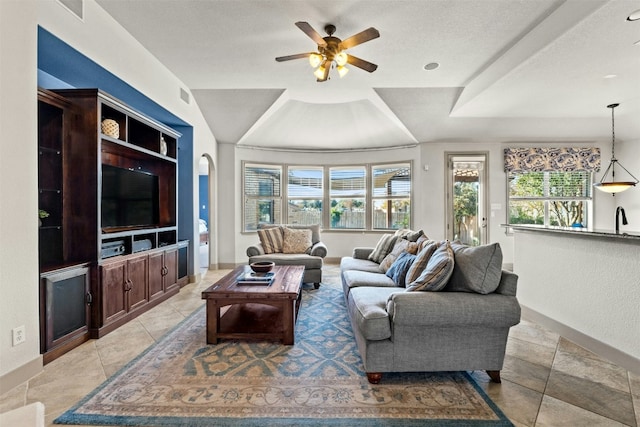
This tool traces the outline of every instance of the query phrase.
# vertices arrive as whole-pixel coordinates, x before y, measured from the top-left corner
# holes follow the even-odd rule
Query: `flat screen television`
[[[159,183],[158,176],[142,171],[123,168],[102,164],[101,225],[103,229],[108,228],[124,228],[154,226],[159,225]]]

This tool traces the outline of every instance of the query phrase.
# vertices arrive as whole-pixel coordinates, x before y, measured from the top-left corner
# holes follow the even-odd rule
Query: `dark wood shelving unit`
[[[97,89],[42,90],[38,91],[39,125],[39,208],[49,213],[40,226],[41,314],[41,348],[47,362],[60,355],[87,339],[101,337],[178,292],[181,285],[187,280],[184,260],[188,259],[187,246],[177,240],[177,146],[180,135],[168,127],[132,109],[120,101]],[[124,181],[119,191],[129,195],[109,196],[112,187],[102,187],[123,178],[110,176],[114,181],[102,181],[107,167],[113,174],[132,175],[149,182],[149,187],[137,187],[138,181]],[[67,332],[59,314],[65,310],[73,311],[76,330]],[[59,306],[62,300],[53,291],[73,297],[64,309]],[[137,223],[140,212],[146,213],[149,220]],[[85,322],[80,326],[82,309],[86,311]]]

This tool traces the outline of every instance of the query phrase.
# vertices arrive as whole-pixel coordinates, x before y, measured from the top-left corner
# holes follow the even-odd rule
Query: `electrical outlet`
[[[17,327],[12,330],[12,336],[13,346],[16,346],[25,342],[26,340],[25,326],[23,325],[18,327]]]

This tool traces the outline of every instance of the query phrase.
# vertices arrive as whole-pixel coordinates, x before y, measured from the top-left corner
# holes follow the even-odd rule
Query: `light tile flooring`
[[[524,321],[511,329],[501,384],[491,383],[484,372],[475,371],[472,376],[516,426],[627,426],[640,427],[640,374],[629,372],[555,334],[533,323]],[[46,409],[46,425],[51,425],[53,420],[113,374],[202,304],[201,292],[229,270],[207,271],[201,282],[185,286],[180,293],[99,340],[91,340],[45,366],[44,372],[27,382],[0,396],[0,413],[37,401],[44,402]],[[338,279],[337,265],[325,266],[327,278]]]

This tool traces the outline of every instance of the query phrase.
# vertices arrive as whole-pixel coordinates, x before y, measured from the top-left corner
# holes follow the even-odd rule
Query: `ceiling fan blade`
[[[368,41],[379,37],[380,33],[373,26],[367,29],[344,40],[341,43],[343,49],[348,49]]]
[[[362,69],[371,73],[375,71],[376,70],[378,66],[377,65],[367,61],[361,59],[352,55],[347,55],[347,63],[348,63],[354,66]]]
[[[279,62],[287,61],[297,59],[308,58],[311,53],[302,53],[298,54],[290,55],[286,56],[276,57],[275,60]]]
[[[315,30],[308,23],[303,21],[295,22],[295,25],[311,38],[317,45],[323,47],[327,44],[320,34]]]

